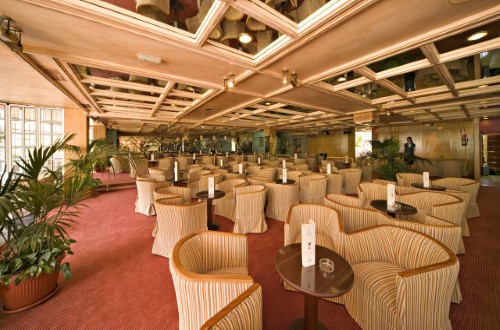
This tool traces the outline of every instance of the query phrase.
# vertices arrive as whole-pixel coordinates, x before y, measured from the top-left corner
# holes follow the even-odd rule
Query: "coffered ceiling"
[[[35,68],[39,73],[39,80],[52,83],[59,89],[49,93],[32,79],[1,80],[0,100],[11,100],[15,94],[18,102],[65,106],[69,101],[60,102],[61,91],[73,102],[94,118],[99,119],[109,127],[133,134],[153,132],[167,134],[261,130],[265,128],[312,133],[322,130],[408,123],[421,123],[500,115],[500,5],[494,0],[459,1],[439,0],[267,0],[263,2],[256,0],[106,0],[1,0],[0,14],[11,17],[13,26],[22,30],[23,53],[7,53],[3,44],[0,55],[13,64],[0,66],[0,77],[12,76],[12,66]],[[466,39],[479,30],[488,32],[483,38],[471,41]],[[234,76],[234,88],[224,88],[224,79],[229,82]],[[238,40],[246,32],[252,41],[244,43]],[[22,87],[24,94],[14,93]]]

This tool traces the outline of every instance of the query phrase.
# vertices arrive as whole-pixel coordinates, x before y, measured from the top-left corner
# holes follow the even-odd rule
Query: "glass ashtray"
[[[324,272],[328,273],[332,273],[334,270],[334,262],[331,260],[327,258],[321,258],[319,261],[319,268]]]

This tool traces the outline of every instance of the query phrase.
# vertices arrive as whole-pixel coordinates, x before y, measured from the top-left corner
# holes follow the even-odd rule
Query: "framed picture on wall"
[[[259,147],[264,147],[264,137],[259,137]]]

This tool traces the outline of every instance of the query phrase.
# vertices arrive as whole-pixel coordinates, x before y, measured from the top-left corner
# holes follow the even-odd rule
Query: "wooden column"
[[[474,179],[476,180],[480,180],[481,171],[482,163],[481,165],[480,149],[480,145],[481,141],[480,136],[479,121],[479,117],[474,117],[473,120],[473,132],[474,154]]]

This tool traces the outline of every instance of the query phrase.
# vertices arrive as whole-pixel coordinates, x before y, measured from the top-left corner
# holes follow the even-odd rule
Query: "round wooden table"
[[[305,301],[305,309],[304,318],[299,318],[293,321],[288,329],[327,329],[324,325],[319,322],[318,317],[318,298],[331,298],[341,296],[347,292],[352,288],[354,280],[354,274],[352,268],[344,258],[335,252],[327,248],[317,245],[315,253],[316,261],[315,265],[307,267],[302,267],[301,247],[301,243],[296,243],[281,248],[277,253],[275,262],[277,270],[283,280],[298,291],[304,293]],[[334,262],[334,272],[324,272],[320,267],[319,260],[323,258],[327,258]]]
[[[223,191],[219,190],[214,190],[214,195],[213,197],[208,195],[208,191],[201,191],[195,194],[196,198],[204,200],[208,201],[207,202],[207,226],[209,230],[218,230],[219,226],[218,224],[212,222],[212,200],[221,198],[225,196],[227,194]]]
[[[397,214],[400,215],[407,215],[416,214],[418,210],[414,207],[410,205],[404,203],[396,202],[394,210],[393,208],[389,209],[387,206],[387,200],[372,200],[370,203],[371,206],[377,209],[387,213],[390,216],[394,218]]]
[[[295,184],[295,180],[291,179],[287,179],[287,181],[288,182],[284,183],[282,179],[278,179],[275,181],[277,184]]]
[[[414,187],[421,189],[431,190],[440,191],[445,191],[447,188],[443,186],[429,184],[431,185],[428,187],[423,187],[425,186],[421,183],[412,183],[411,185]]]

